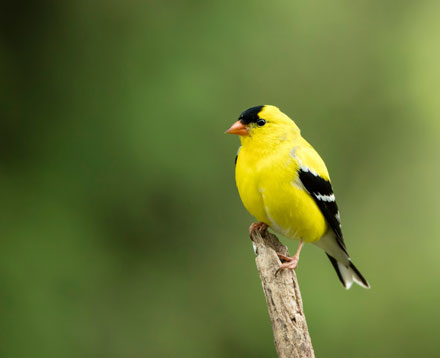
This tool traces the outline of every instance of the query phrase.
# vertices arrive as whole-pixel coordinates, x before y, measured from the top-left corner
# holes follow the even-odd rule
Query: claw
[[[278,257],[285,262],[276,270],[275,275],[276,276],[277,276],[279,272],[285,269],[291,269],[295,270],[297,268],[299,260],[299,256],[303,245],[303,241],[301,240],[300,244],[297,251],[294,256],[290,257],[284,255],[280,253],[277,253]]]
[[[275,276],[277,276],[279,272],[285,269],[291,269],[295,270],[297,267],[299,259],[300,258],[295,256],[293,257],[288,257],[279,253],[276,254],[283,260],[287,262],[283,263],[277,270],[276,269]]]

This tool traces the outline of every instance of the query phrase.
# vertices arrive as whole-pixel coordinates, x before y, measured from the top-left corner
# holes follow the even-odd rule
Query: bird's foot
[[[268,225],[262,222],[255,222],[257,223],[252,223],[249,228],[250,236],[251,234],[251,237],[254,232],[258,232],[261,235],[265,233],[268,227]]]
[[[297,251],[294,256],[290,257],[277,252],[277,254],[280,259],[284,261],[284,263],[279,267],[275,273],[277,276],[279,272],[285,269],[291,269],[295,270],[297,268],[299,260],[300,253],[304,243],[301,239],[301,241]]]
[[[278,257],[282,260],[285,261],[277,270],[275,274],[277,275],[279,272],[285,269],[291,269],[295,270],[297,267],[299,260],[299,255],[294,255],[293,257],[289,257],[284,255],[280,253],[277,253]]]

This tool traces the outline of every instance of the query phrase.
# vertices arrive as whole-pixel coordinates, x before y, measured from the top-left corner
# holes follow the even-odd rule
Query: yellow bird
[[[332,188],[328,171],[322,159],[310,144],[302,137],[298,126],[275,106],[264,105],[250,108],[242,113],[237,121],[225,133],[240,135],[241,143],[236,159],[236,182],[240,197],[245,207],[259,222],[251,225],[250,230],[264,231],[269,227],[276,232],[288,238],[300,240],[300,245],[294,257],[287,257],[278,253],[279,257],[286,262],[281,265],[280,270],[288,268],[296,269],[303,242],[312,243],[325,251],[345,288],[349,289],[354,282],[365,288],[371,287],[351,261],[344,242],[340,222],[340,215]]]

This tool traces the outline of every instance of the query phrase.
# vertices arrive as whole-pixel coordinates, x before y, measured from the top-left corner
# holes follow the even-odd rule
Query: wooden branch
[[[282,244],[275,235],[267,232],[261,234],[255,230],[251,236],[257,256],[256,263],[264,291],[274,334],[274,340],[279,358],[314,358],[314,352],[308,330],[303,308],[302,300],[296,275],[294,270],[283,270],[276,275],[277,270],[281,264],[276,252],[289,256],[287,247]]]

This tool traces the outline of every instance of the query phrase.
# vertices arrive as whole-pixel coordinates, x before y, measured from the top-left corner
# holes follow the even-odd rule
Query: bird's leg
[[[268,227],[268,225],[262,222],[255,222],[257,223],[252,223],[249,228],[250,235],[252,235],[255,231],[261,234],[264,234]]]
[[[284,255],[280,253],[277,253],[278,257],[284,261],[285,261],[276,272],[276,276],[281,270],[286,269],[296,269],[298,264],[299,260],[300,253],[303,246],[304,242],[305,241],[301,240],[298,248],[297,251],[294,256],[290,257]]]

